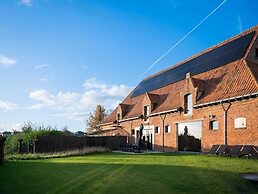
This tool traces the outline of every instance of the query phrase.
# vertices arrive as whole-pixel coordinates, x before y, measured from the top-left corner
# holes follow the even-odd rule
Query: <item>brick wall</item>
[[[182,113],[177,112],[167,115],[165,121],[165,125],[170,125],[171,129],[170,133],[164,133],[164,140],[165,151],[175,151],[177,148],[177,122],[187,121],[201,120],[202,124],[202,151],[206,151],[210,149],[213,144],[224,144],[224,112],[221,104],[211,106],[195,109],[193,111],[193,115],[187,116]],[[258,145],[258,98],[250,99],[232,102],[230,107],[228,111],[227,128],[227,139],[228,145],[243,144],[247,144]],[[141,123],[144,123],[144,126],[156,126],[160,127],[160,133],[155,133],[155,150],[162,150],[163,143],[162,128],[162,120],[159,116],[149,117],[148,122],[144,122],[142,119],[134,120],[130,122],[128,121],[120,123],[121,128],[131,134],[131,129],[135,129],[135,128],[140,126]],[[246,128],[236,129],[234,125],[234,119],[238,117],[246,117]],[[209,130],[210,115],[213,116],[212,120],[217,120],[219,124],[218,130]]]

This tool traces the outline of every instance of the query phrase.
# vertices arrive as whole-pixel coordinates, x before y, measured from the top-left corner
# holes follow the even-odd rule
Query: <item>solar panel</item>
[[[243,58],[247,48],[251,41],[255,32],[251,32],[243,36],[224,45],[218,47],[208,52],[190,60],[176,67],[143,81],[136,87],[131,97],[134,97],[168,85],[185,79],[185,75],[189,72],[193,75],[199,74],[210,70],[216,68]]]

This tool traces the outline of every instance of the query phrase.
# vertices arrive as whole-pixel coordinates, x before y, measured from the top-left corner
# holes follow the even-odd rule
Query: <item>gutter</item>
[[[138,119],[142,116],[136,116],[138,117],[133,117],[125,119],[122,119],[118,121],[120,122],[129,121]]]
[[[159,112],[155,113],[149,114],[149,117],[160,115],[164,114],[171,113],[179,111],[179,109],[171,109],[171,110]]]
[[[238,100],[242,100],[244,98],[250,98],[254,97],[254,98],[258,97],[258,92],[254,93],[253,93],[240,96],[233,97],[225,99],[214,101],[200,104],[194,105],[193,104],[193,108],[198,109],[196,108],[201,108],[206,106],[210,106],[223,103],[224,102],[229,102]]]
[[[179,108],[177,109],[173,109],[165,111],[155,113],[149,114],[148,118],[149,117],[155,116],[159,115],[171,113],[180,111]],[[126,119],[122,119],[117,122],[121,123],[119,122],[124,122],[134,120],[140,119],[142,115],[140,115],[140,116],[128,118]],[[97,126],[103,126],[111,124],[113,124],[113,122],[108,122],[110,123],[104,123]]]
[[[104,123],[97,125],[97,127],[101,126],[110,125],[108,124],[113,124],[113,122],[107,122],[109,123]]]

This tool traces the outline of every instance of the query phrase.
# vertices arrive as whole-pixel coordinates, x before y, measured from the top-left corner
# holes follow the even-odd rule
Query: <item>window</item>
[[[131,131],[131,135],[135,135],[135,130],[133,128]]]
[[[246,128],[246,118],[244,117],[239,117],[234,120],[235,128]]]
[[[144,106],[144,121],[147,121],[148,120],[149,110],[149,106]]]
[[[159,133],[160,131],[160,127],[155,127],[155,133]]]
[[[119,122],[120,118],[120,113],[118,113],[117,115],[117,119]]]
[[[255,57],[258,58],[258,48],[255,48]]]
[[[209,128],[211,130],[218,130],[218,121],[213,120],[215,121],[210,121]]]
[[[184,96],[184,103],[185,107],[184,112],[186,114],[192,114],[193,105],[192,98],[192,94],[188,94]]]
[[[170,133],[171,131],[171,126],[167,125],[165,127],[165,133]]]

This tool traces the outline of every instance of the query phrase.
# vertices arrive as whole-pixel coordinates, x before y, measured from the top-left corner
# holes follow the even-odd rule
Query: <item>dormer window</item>
[[[117,115],[117,120],[119,121],[121,118],[121,116],[119,112]]]
[[[192,94],[186,94],[184,97],[184,113],[186,114],[190,114],[191,116],[193,109],[193,107]]]
[[[144,111],[143,115],[144,121],[147,121],[148,120],[149,112],[149,106],[144,106]]]

